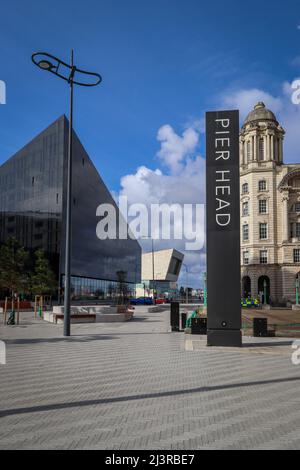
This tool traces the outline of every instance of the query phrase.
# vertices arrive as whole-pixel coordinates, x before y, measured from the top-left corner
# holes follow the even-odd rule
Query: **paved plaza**
[[[0,449],[6,449],[263,449],[300,449],[300,367],[291,363],[291,339],[246,339],[243,349],[206,348],[204,338],[169,332],[169,312],[147,313],[147,307],[137,307],[133,322],[118,324],[89,324],[72,326],[72,338],[62,338],[62,327],[34,319],[27,313],[18,327],[0,327],[0,337],[7,344],[7,365],[0,365]]]

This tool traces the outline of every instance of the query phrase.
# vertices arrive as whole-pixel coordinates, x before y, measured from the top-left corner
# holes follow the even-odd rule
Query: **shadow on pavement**
[[[172,390],[160,392],[154,392],[145,394],[97,399],[82,401],[52,404],[29,407],[17,408],[5,410],[0,410],[0,418],[15,415],[62,410],[71,408],[92,406],[140,400],[167,397],[171,397],[196,393],[202,393],[254,386],[262,386],[274,384],[300,382],[300,377],[289,377],[286,378],[249,382],[218,385],[200,387],[180,390]]]
[[[76,342],[86,342],[104,340],[117,339],[117,336],[109,335],[104,335],[101,334],[97,335],[80,335],[72,336],[67,338],[63,337],[51,338],[40,338],[6,339],[5,342],[6,344],[17,345],[32,344],[47,343]]]
[[[286,346],[290,346],[293,344],[294,340],[289,340],[291,341],[274,341],[266,342],[258,343],[260,342],[254,343],[244,343],[243,346],[244,348],[267,347]]]

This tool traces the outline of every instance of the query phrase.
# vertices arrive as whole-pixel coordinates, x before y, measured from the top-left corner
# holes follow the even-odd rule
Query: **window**
[[[259,140],[259,161],[263,161],[264,159],[264,140],[265,139],[261,138]]]
[[[260,264],[267,264],[268,262],[268,254],[267,250],[260,250]]]
[[[300,261],[300,249],[294,249],[293,251],[294,263],[299,263]]]
[[[249,263],[249,252],[247,251],[246,250],[243,254],[243,261],[244,265],[248,265]]]
[[[247,194],[248,192],[248,183],[244,183],[242,186],[242,194]]]
[[[292,222],[290,225],[290,238],[293,238],[294,236],[294,225]]]
[[[242,215],[244,216],[248,216],[249,214],[249,204],[248,202],[244,202],[242,206]]]
[[[243,241],[248,241],[249,239],[249,228],[248,224],[244,224],[243,227]]]
[[[260,180],[259,183],[259,191],[266,191],[267,187],[266,182],[265,180]]]
[[[259,226],[259,235],[261,240],[267,239],[268,237],[268,230],[267,223],[260,223]]]
[[[296,237],[300,238],[300,223],[296,223]]]
[[[262,214],[266,214],[267,212],[267,200],[259,200],[259,213]]]
[[[299,202],[295,204],[295,212],[300,212],[300,203]]]

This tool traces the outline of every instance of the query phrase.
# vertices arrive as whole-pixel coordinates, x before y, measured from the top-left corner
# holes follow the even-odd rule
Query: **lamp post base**
[[[207,346],[212,346],[235,347],[242,347],[242,335],[241,330],[224,330],[226,329],[218,330],[213,330],[211,329],[207,331]]]
[[[292,306],[292,310],[300,310],[300,304],[293,304]]]

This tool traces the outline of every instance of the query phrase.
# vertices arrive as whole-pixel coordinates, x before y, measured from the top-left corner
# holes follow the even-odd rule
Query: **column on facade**
[[[274,136],[273,133],[270,137],[270,141],[271,153],[271,159],[274,160],[275,160],[274,147]]]
[[[271,159],[271,137],[269,133],[267,135],[267,161],[270,161]]]
[[[241,160],[241,164],[244,165],[245,163],[245,158],[244,147],[244,143],[241,139],[240,144],[240,150]]]
[[[279,141],[277,137],[275,135],[274,138],[274,156],[276,161],[279,161]]]
[[[256,161],[257,161],[257,136],[256,133],[253,137],[253,150],[254,148],[253,156],[253,160]]]
[[[268,161],[266,160],[268,160],[267,147],[268,149],[267,140],[267,135],[264,135],[264,160]]]
[[[278,147],[279,155],[279,161],[282,162],[283,160],[283,139],[280,135],[278,145],[279,149]]]
[[[288,195],[284,195],[282,200],[283,204],[283,211],[282,215],[283,215],[282,219],[283,229],[283,241],[287,241],[289,238],[289,226],[288,207],[288,201],[289,199]]]

